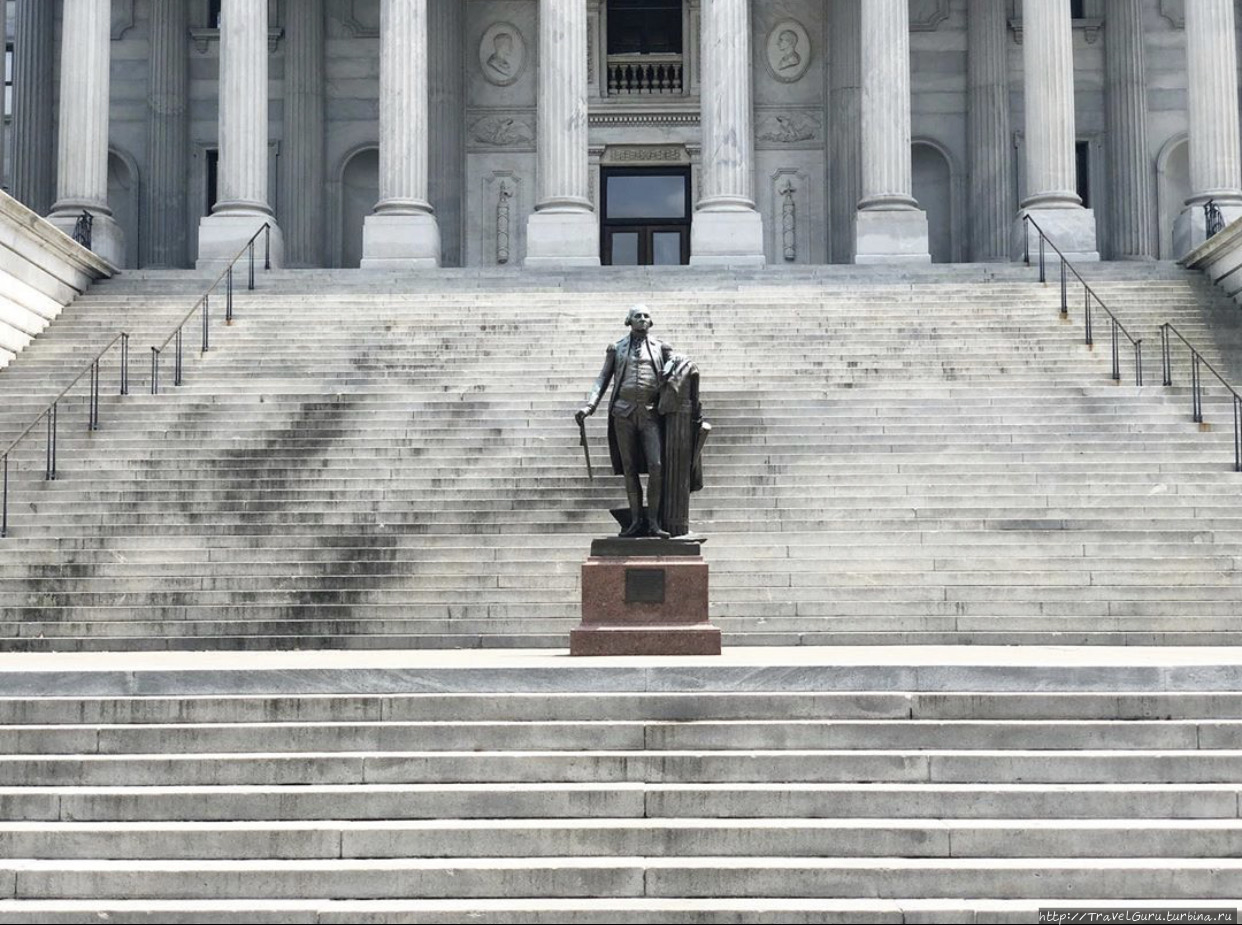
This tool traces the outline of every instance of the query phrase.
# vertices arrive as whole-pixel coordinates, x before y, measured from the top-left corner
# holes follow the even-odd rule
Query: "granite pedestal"
[[[592,541],[591,555],[582,566],[582,622],[570,635],[570,655],[718,655],[721,651],[721,631],[710,624],[708,614],[708,565],[700,555],[701,541],[684,539],[610,538]]]

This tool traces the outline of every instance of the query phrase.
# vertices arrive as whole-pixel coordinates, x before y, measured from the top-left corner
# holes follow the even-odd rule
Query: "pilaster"
[[[324,265],[325,166],[324,162],[324,0],[299,0],[286,6],[284,49],[285,57],[284,131],[279,178],[279,197],[280,219],[285,238],[285,262],[289,267],[318,267]]]
[[[701,31],[701,117],[702,137],[701,194],[691,224],[691,265],[765,263],[762,220],[755,206],[752,188],[754,167],[751,87],[750,0],[703,0]]]
[[[464,5],[460,0],[431,0],[428,8],[430,121],[429,144],[430,198],[441,233],[441,265],[460,266],[463,262],[463,219],[462,206],[465,176],[464,117],[465,112],[463,43]]]
[[[54,3],[47,0],[17,0],[15,23],[13,92],[11,190],[13,196],[36,213],[47,214],[53,202],[53,161],[49,153],[53,150],[53,25]]]
[[[829,10],[830,76],[830,207],[831,211],[830,258],[833,263],[853,262],[855,213],[861,196],[861,166],[859,140],[861,133],[861,62],[860,0],[832,0]]]
[[[969,0],[967,16],[968,36],[968,116],[969,195],[971,223],[971,254],[974,261],[1007,261],[1009,257],[1009,232],[1015,210],[1013,198],[1013,155],[1010,126],[1007,51],[1007,5],[990,0]]]
[[[143,215],[144,266],[174,268],[186,266],[188,261],[186,215],[186,168],[188,161],[188,74],[187,5],[181,0],[151,0],[148,108],[148,163]]]

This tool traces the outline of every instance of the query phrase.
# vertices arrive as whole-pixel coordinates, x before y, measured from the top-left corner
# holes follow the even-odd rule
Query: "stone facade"
[[[592,264],[596,259],[602,170],[623,166],[689,167],[693,203],[691,263],[773,263],[1005,260],[1020,251],[1020,209],[1035,216],[1083,258],[1174,258],[1203,239],[1203,201],[1214,198],[1230,217],[1242,201],[1236,98],[1238,81],[1235,0],[1082,0],[1037,0],[683,0],[682,54],[644,61],[607,54],[609,0],[267,0],[265,37],[261,3],[224,0],[223,9],[252,19],[232,33],[209,22],[209,0],[19,0],[9,33],[15,52],[14,110],[2,179],[16,197],[64,222],[85,207],[102,219],[117,260],[129,266],[189,266],[218,259],[265,219],[283,230],[289,266],[520,265]],[[65,31],[68,5],[110,22]],[[99,88],[99,56],[108,60],[107,102],[69,87]],[[560,35],[557,55],[540,54],[545,33]],[[883,38],[905,21],[909,48]]]

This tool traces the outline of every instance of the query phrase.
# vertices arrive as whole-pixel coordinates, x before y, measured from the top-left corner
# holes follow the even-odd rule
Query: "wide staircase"
[[[606,508],[622,503],[620,479],[607,471],[604,414],[589,421],[596,481],[588,480],[573,419],[631,302],[649,302],[659,335],[699,361],[712,437],[705,451],[707,488],[693,499],[692,516],[712,569],[712,615],[729,645],[923,643],[1238,644],[1242,539],[1229,405],[1208,391],[1206,431],[1190,421],[1189,374],[1179,353],[1174,388],[1162,387],[1157,324],[1171,320],[1227,373],[1239,372],[1236,319],[1197,278],[1169,265],[1101,265],[1087,271],[1106,302],[1145,343],[1145,386],[1136,388],[1129,344],[1122,338],[1121,384],[1112,382],[1107,318],[1096,309],[1096,349],[1082,345],[1080,295],[1071,292],[1069,321],[1060,319],[1058,290],[1024,267],[967,266],[902,272],[829,267],[806,271],[531,274],[466,271],[395,275],[340,271],[260,272],[256,292],[238,291],[235,324],[226,328],[215,300],[209,353],[198,355],[199,319],[186,326],[185,384],[173,387],[171,348],[162,355],[160,395],[149,395],[150,351],[193,302],[203,281],[187,274],[129,273],[83,296],[0,377],[0,441],[15,436],[66,381],[70,358],[84,358],[119,329],[132,331],[131,396],[115,396],[116,359],[104,362],[100,430],[87,432],[82,385],[59,408],[58,479],[45,482],[42,430],[25,439],[11,468],[10,536],[0,544],[0,647],[11,650],[352,647],[561,647],[578,616],[579,568],[592,538],[615,530]]]
[[[1211,648],[1179,658],[1148,650],[1009,650],[887,652],[806,648],[733,651],[721,659],[599,660],[489,652],[352,653],[133,653],[98,662],[26,654],[26,669],[0,673],[0,922],[764,922],[1036,922],[1039,907],[1235,907],[1242,894],[1242,780],[1242,663]],[[819,651],[833,656],[824,663],[795,656]]]
[[[1236,907],[1242,893],[1242,661],[1238,657],[1242,531],[1229,404],[1209,389],[1203,428],[1191,422],[1186,361],[1177,355],[1172,389],[1162,386],[1156,325],[1171,320],[1234,382],[1242,381],[1237,315],[1194,276],[1163,264],[1090,267],[1093,286],[1145,345],[1145,385],[1137,388],[1128,350],[1113,383],[1106,318],[1096,311],[1096,349],[1082,345],[1080,296],[1062,321],[1058,289],[1021,267],[563,274],[274,272],[238,295],[231,327],[213,304],[210,351],[197,355],[198,319],[186,328],[185,384],[175,387],[166,351],[159,395],[150,395],[150,352],[195,300],[203,280],[185,274],[129,273],[82,297],[0,377],[0,440],[7,444],[115,330],[132,332],[131,396],[103,395],[100,431],[88,432],[81,388],[60,404],[57,479],[45,482],[42,430],[24,441],[10,472],[10,531],[0,557],[0,922],[563,923],[1036,922],[1040,907]],[[699,360],[712,438],[706,449],[707,486],[691,509],[712,569],[712,614],[727,640],[721,658],[569,659],[562,650],[578,615],[578,567],[623,493],[607,468],[602,415],[589,422],[597,480],[588,480],[572,420],[630,303],[650,304],[660,336]]]

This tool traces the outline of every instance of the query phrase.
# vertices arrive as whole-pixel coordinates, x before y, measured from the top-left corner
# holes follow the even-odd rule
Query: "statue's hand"
[[[585,418],[591,415],[594,409],[589,406],[585,406],[576,412],[575,413],[575,421],[581,425]]]

